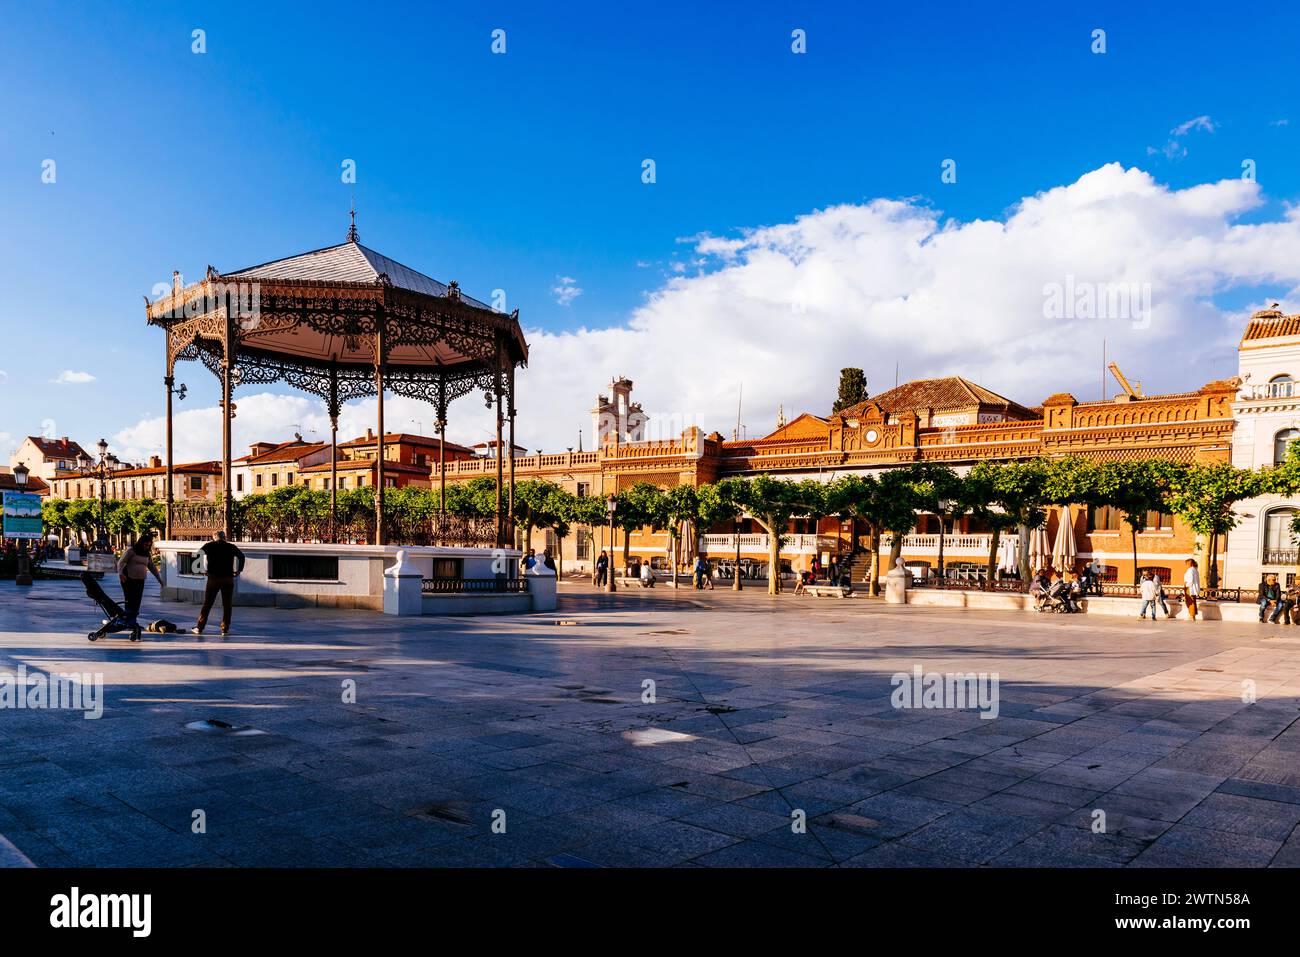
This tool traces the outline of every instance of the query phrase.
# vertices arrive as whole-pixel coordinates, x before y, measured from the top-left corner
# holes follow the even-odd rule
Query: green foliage
[[[849,368],[841,369],[837,399],[833,405],[832,412],[837,412],[867,400],[867,382],[862,368]]]

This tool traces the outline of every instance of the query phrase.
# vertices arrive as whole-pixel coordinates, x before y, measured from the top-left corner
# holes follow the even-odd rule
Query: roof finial
[[[356,212],[355,203],[355,199],[353,196],[350,210],[351,222],[348,230],[347,241],[353,243],[359,243],[359,238],[355,224],[355,216]]]

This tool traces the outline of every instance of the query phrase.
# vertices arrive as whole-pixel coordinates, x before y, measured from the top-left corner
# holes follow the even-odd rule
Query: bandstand
[[[337,426],[343,402],[377,395],[377,452],[374,486],[374,527],[368,544],[384,546],[395,538],[384,514],[384,393],[420,399],[433,404],[439,440],[439,514],[431,523],[429,542],[439,545],[504,547],[514,521],[514,462],[503,460],[502,447],[514,448],[515,368],[526,363],[528,351],[516,311],[507,315],[461,293],[456,281],[446,285],[360,244],[354,220],[344,243],[224,274],[209,265],[203,279],[185,287],[174,273],[172,291],[153,302],[146,299],[147,322],[165,331],[166,439],[166,540],[183,531],[204,533],[220,526],[234,533],[231,430],[236,388],[280,382],[324,399],[331,423],[330,542],[337,541]],[[220,510],[207,505],[207,515],[174,501],[172,402],[177,362],[198,359],[222,384],[222,469]],[[475,534],[445,510],[445,437],[449,404],[477,389],[496,410],[496,509],[491,529]]]

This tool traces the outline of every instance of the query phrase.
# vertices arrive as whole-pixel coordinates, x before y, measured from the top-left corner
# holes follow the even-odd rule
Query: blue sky
[[[1256,160],[1262,202],[1236,216],[1236,222],[1270,222],[1300,193],[1298,83],[1286,53],[1300,32],[1300,15],[1289,4],[11,4],[0,27],[0,431],[16,438],[52,419],[57,432],[91,442],[161,411],[162,337],[144,325],[141,299],[174,268],[196,277],[208,263],[227,270],[342,241],[354,195],[362,242],[483,299],[501,287],[530,329],[622,329],[648,299],[678,278],[703,271],[694,245],[680,240],[702,234],[731,238],[836,205],[900,198],[941,212],[941,220],[1001,219],[1025,197],[1074,182],[1107,163],[1140,168],[1170,191],[1240,177],[1243,158]],[[1245,277],[1217,284],[1213,301],[1240,309],[1277,286]],[[828,367],[853,362],[891,385],[894,359],[885,349],[828,357]],[[1158,367],[1146,375],[1173,388],[1188,387],[1232,358],[1199,356],[1207,374]],[[583,373],[582,394],[593,395],[612,372],[651,384],[657,371],[597,367]],[[198,368],[187,374],[194,408],[212,402],[216,383]],[[537,424],[539,440],[572,431],[586,406],[567,410],[564,424]],[[810,402],[834,383],[789,389],[790,403]],[[791,30],[807,30],[807,54],[791,53]],[[94,382],[52,383],[64,370],[94,375]],[[940,183],[940,163],[957,160],[957,183]],[[505,29],[507,54],[490,52],[492,29]],[[556,300],[567,276],[580,291],[566,306]],[[1106,54],[1091,53],[1091,31],[1106,30]],[[641,183],[641,161],[656,161],[657,183]],[[207,53],[191,52],[191,30],[206,31]],[[340,182],[340,163],[355,160],[358,181]],[[57,183],[42,184],[44,159],[57,161]],[[1196,117],[1210,118],[1177,137],[1171,131]]]

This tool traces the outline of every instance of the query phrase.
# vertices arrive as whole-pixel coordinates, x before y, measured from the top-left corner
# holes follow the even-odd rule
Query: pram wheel
[[[92,642],[96,641],[100,637],[98,633],[92,632],[87,635],[88,640]]]
[[[130,636],[130,641],[135,642],[139,642],[141,639],[141,630],[138,626],[132,629]]]

